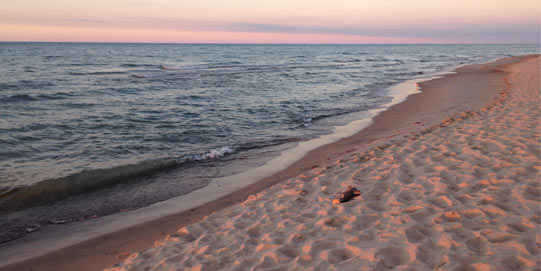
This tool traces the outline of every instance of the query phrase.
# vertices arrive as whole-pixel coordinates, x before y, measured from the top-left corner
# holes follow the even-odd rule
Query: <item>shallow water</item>
[[[231,174],[259,165],[300,141],[310,139],[330,132],[333,126],[364,118],[367,112],[390,101],[389,86],[405,80],[447,70],[458,65],[481,62],[507,56],[537,52],[537,46],[521,45],[213,45],[24,43],[0,43],[0,191],[1,211],[10,214],[0,221],[5,237],[13,233],[11,229],[18,225],[28,232],[47,223],[61,223],[143,206],[204,187],[213,178]]]

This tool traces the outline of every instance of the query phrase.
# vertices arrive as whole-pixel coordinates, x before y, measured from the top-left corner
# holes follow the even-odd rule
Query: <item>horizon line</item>
[[[238,43],[216,42],[147,42],[133,42],[125,41],[127,42],[111,41],[1,41],[0,39],[0,43],[79,43],[102,44],[155,44],[170,45],[174,44],[181,45],[540,45],[541,47],[541,43]]]

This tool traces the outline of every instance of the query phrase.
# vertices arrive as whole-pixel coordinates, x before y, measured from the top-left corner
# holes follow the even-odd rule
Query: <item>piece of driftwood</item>
[[[347,202],[356,197],[362,194],[361,193],[358,189],[357,189],[351,186],[350,186],[336,198],[332,200],[333,204],[335,204]]]

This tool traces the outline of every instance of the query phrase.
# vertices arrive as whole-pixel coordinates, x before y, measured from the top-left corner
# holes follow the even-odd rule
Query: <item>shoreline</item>
[[[28,235],[0,244],[0,266],[7,263],[1,261],[1,257],[10,258],[19,258],[16,262],[20,262],[84,243],[92,240],[134,228],[181,213],[190,211],[230,195],[246,187],[288,168],[288,166],[299,160],[309,152],[319,147],[333,143],[338,140],[348,137],[369,126],[375,116],[396,104],[403,102],[409,95],[420,92],[418,83],[438,78],[452,72],[444,71],[428,77],[421,77],[400,82],[389,87],[389,95],[393,100],[377,108],[366,111],[369,116],[365,118],[354,120],[344,125],[335,126],[330,134],[325,134],[319,137],[305,141],[297,142],[295,146],[282,150],[280,155],[275,156],[261,166],[253,167],[248,170],[223,177],[216,178],[208,185],[184,195],[175,197],[140,208],[124,212],[120,212],[67,224],[50,225]],[[17,248],[12,251],[6,252],[12,243]],[[44,251],[38,248],[43,246],[48,247],[50,251]],[[161,228],[161,223],[156,226]]]
[[[499,65],[508,65],[528,58],[528,56],[502,59],[492,63],[471,65],[456,69],[457,73],[446,75],[442,78],[421,83],[422,93],[410,95],[405,102],[394,105],[377,115],[369,126],[354,135],[311,151],[300,160],[294,163],[284,170],[245,187],[217,200],[183,212],[164,217],[86,241],[82,243],[33,258],[5,267],[6,270],[36,268],[53,269],[57,267],[94,270],[114,264],[132,252],[148,248],[157,240],[161,239],[180,228],[198,221],[208,214],[245,200],[246,198],[282,181],[312,169],[328,166],[349,153],[367,150],[386,143],[391,144],[400,139],[441,124],[443,119],[467,111],[476,111],[494,99],[498,99],[499,90],[505,87],[502,79],[506,73],[498,69]],[[133,240],[132,236],[146,236],[142,239]],[[471,89],[485,89],[480,92],[472,92]]]

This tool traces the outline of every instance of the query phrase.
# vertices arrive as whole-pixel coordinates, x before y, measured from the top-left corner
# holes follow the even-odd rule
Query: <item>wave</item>
[[[238,65],[242,64],[241,62],[237,61],[232,61],[228,62],[221,62],[215,64],[217,65]]]
[[[128,63],[124,64],[120,64],[119,67],[129,68],[146,67],[155,67],[155,65],[153,64],[137,64],[131,63]]]
[[[158,67],[163,70],[211,70],[216,69],[243,68],[242,63],[237,61],[232,61],[234,62],[227,62],[211,63],[205,64],[183,65],[162,64]]]
[[[27,101],[48,100],[55,100],[66,99],[73,96],[73,94],[61,92],[56,92],[58,93],[46,94],[41,94],[37,96],[35,96],[28,94],[19,94],[10,96],[6,98],[2,99],[2,101],[7,102],[20,102]]]
[[[221,63],[198,64],[194,65],[175,65],[163,64],[159,65],[159,68],[169,72],[165,74],[161,73],[141,73],[139,72],[131,75],[137,78],[154,78],[159,77],[174,78],[179,75],[182,78],[188,74],[192,75],[211,76],[215,76],[228,75],[240,73],[258,73],[262,72],[291,71],[298,69],[310,69],[341,68],[344,64],[318,65],[296,65],[291,63],[287,64],[269,65],[244,65],[240,62],[223,62]],[[351,63],[361,62],[361,59],[350,59],[341,61],[338,60],[334,62]],[[284,72],[280,76],[295,77]]]
[[[96,72],[89,72],[86,74],[93,75],[105,75],[120,74],[124,74],[127,72],[123,71],[98,71]]]
[[[132,76],[136,78],[155,78],[178,79],[186,79],[186,76],[191,76],[188,78],[195,78],[192,76],[215,76],[232,75],[247,71],[242,67],[221,67],[199,66],[166,66],[160,65],[160,69],[169,71],[171,72],[163,73],[154,72],[146,73],[133,73]]]
[[[379,106],[385,102],[379,102],[372,104],[359,104],[355,106],[347,108],[335,108],[334,110],[315,112],[299,117],[295,117],[291,119],[292,123],[297,125],[296,128],[307,128],[316,122],[322,120],[359,112],[362,112],[379,107]],[[390,97],[371,92],[367,92],[362,94],[351,94],[361,97],[372,100],[379,99],[390,99]],[[391,85],[388,83],[377,83],[379,85],[373,84],[374,88],[377,89]],[[356,89],[354,92],[358,91]]]
[[[181,161],[177,160],[177,163],[183,163],[187,161],[200,161],[219,158],[225,156],[225,155],[234,153],[234,149],[227,147],[222,147],[222,148],[214,150],[210,150],[209,152],[201,154],[189,155],[184,162],[181,158]]]
[[[204,64],[192,65],[174,65],[162,64],[158,67],[163,70],[202,70],[215,68],[217,68],[212,66]]]
[[[334,117],[350,113],[358,112],[362,109],[355,109],[343,109],[338,111],[332,112],[325,114],[314,115],[310,117],[306,117],[296,118],[292,119],[293,123],[300,123],[300,127],[307,127],[311,125],[314,122],[324,119],[332,117]]]
[[[126,165],[103,169],[84,170],[80,172],[64,177],[45,180],[30,186],[10,189],[5,188],[0,191],[0,212],[8,212],[42,204],[51,203],[75,195],[92,192],[121,183],[135,181],[139,178],[178,167],[190,162],[218,159],[236,151],[232,148],[228,147],[223,147],[198,154],[192,154],[180,157],[152,160],[139,163]]]
[[[45,59],[55,59],[64,58],[64,56],[60,55],[47,55],[42,57]]]
[[[126,71],[101,71],[89,72],[72,71],[67,73],[67,74],[76,76],[91,75],[110,75],[121,74],[125,74],[128,72]]]
[[[42,94],[37,96],[41,99],[52,100],[66,99],[74,96],[73,94],[64,92],[55,92],[57,93],[47,94]]]
[[[395,66],[395,64],[391,63],[383,63],[379,64],[375,64],[370,67],[372,67],[376,68],[380,67],[384,67]]]
[[[76,62],[78,63],[60,63],[55,66],[62,67],[78,67],[95,66],[107,66],[106,64],[102,63],[81,62],[80,62]]]
[[[163,77],[163,75],[161,74],[144,74],[136,73],[131,75],[136,78],[154,78]]]
[[[162,64],[158,67],[160,67],[160,69],[165,70],[179,70],[183,68],[182,66],[172,65],[168,65]],[[185,68],[189,69],[193,66],[184,66]]]
[[[70,75],[78,76],[85,75],[87,74],[83,72],[75,72],[71,71],[73,72],[68,72],[69,76]]]
[[[354,63],[361,62],[361,60],[356,58],[351,58],[353,59],[338,60],[334,60],[334,62],[339,63]]]
[[[311,125],[313,119],[310,117],[305,117],[304,119],[303,117],[302,123],[303,121],[303,126],[306,127],[310,126],[310,123]]]
[[[406,77],[412,76],[421,75],[425,73],[422,71],[418,71],[414,72],[389,72],[382,73],[386,76],[408,76]]]
[[[210,68],[226,68],[237,67],[241,66],[242,63],[237,61],[233,61],[229,62],[225,62],[211,63],[207,66]]]
[[[39,81],[29,80],[18,80],[20,81],[9,83],[0,83],[0,91],[7,90],[20,90],[37,89],[44,89],[56,86],[54,83],[50,82]]]
[[[39,69],[38,68],[31,66],[27,66],[29,65],[23,67],[23,68],[25,72],[35,72]]]
[[[27,94],[18,94],[16,95],[12,95],[2,100],[5,102],[12,102],[29,101],[34,101],[38,100],[37,98],[31,95]]]

